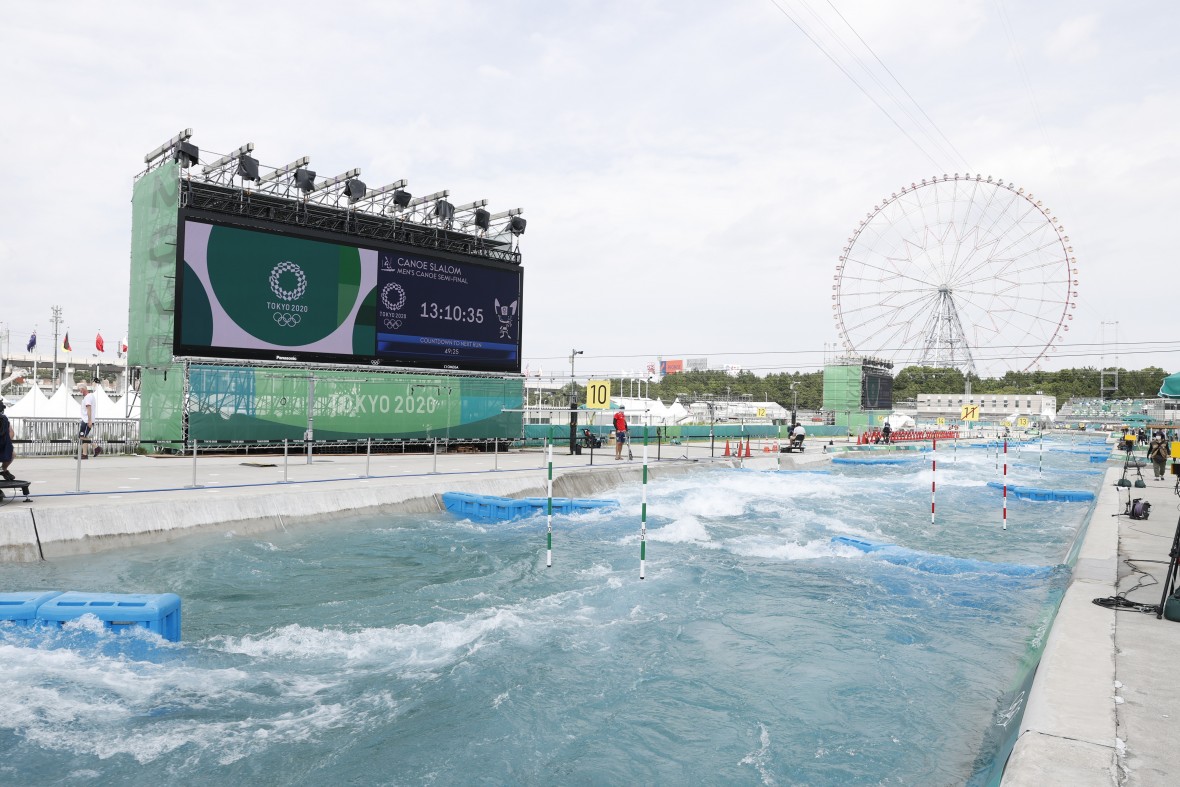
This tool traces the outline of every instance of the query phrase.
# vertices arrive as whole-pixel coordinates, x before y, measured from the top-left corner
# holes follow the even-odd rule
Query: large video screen
[[[432,256],[408,247],[360,246],[293,235],[262,228],[233,226],[182,214],[179,222],[176,331],[173,352],[179,356],[339,363],[499,372],[520,372],[522,269]]]

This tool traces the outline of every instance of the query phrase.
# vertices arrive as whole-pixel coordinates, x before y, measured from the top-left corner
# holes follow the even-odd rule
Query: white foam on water
[[[647,540],[667,543],[698,543],[705,544],[712,540],[706,528],[697,518],[691,516],[675,520],[665,526],[647,530]]]
[[[520,627],[522,622],[515,612],[498,609],[473,614],[456,621],[436,621],[424,625],[400,624],[390,628],[367,628],[355,631],[313,628],[295,624],[286,626],[260,636],[214,638],[215,642],[226,652],[239,653],[262,659],[335,660],[351,666],[381,664],[397,669],[419,671],[437,669],[477,650],[488,635],[500,630]]]
[[[839,556],[838,548],[828,539],[821,539],[800,543],[796,541],[783,541],[763,536],[748,536],[730,540],[725,543],[725,548],[734,554],[750,557],[789,561],[800,560],[808,560]]]
[[[749,753],[739,761],[739,765],[751,765],[759,772],[762,785],[773,785],[777,784],[773,771],[768,767],[771,759],[769,730],[764,723],[759,723],[759,748]]]

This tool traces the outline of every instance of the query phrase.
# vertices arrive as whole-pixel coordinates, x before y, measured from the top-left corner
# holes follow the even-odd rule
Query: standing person
[[[1166,462],[1168,455],[1168,446],[1165,441],[1157,437],[1152,439],[1148,451],[1148,456],[1152,463],[1156,480],[1164,480],[1165,476]]]
[[[6,403],[0,398],[0,475],[4,480],[11,481],[15,480],[15,476],[8,470],[14,458],[14,434],[12,425],[5,413]]]
[[[628,441],[628,427],[624,413],[624,407],[620,405],[619,410],[615,413],[613,421],[616,434],[616,460],[621,460],[621,456],[623,445]]]
[[[78,388],[83,397],[80,408],[81,416],[79,436],[82,444],[81,449],[81,459],[88,459],[90,436],[94,424],[95,404],[95,397],[90,391],[86,383],[82,383]]]
[[[890,423],[887,418],[882,427],[883,443],[890,444],[890,437],[892,432],[892,428]]]
[[[792,438],[793,444],[797,447],[802,448],[806,433],[803,425],[797,422],[792,431]]]

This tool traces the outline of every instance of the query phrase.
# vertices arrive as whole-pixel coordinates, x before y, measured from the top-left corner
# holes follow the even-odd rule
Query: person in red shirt
[[[614,427],[616,434],[616,460],[621,460],[622,449],[628,438],[628,427],[623,410],[623,406],[621,406],[614,416]]]

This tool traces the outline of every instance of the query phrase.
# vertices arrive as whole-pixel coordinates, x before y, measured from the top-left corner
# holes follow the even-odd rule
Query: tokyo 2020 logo
[[[382,303],[388,311],[397,311],[403,307],[406,301],[406,294],[404,289],[400,284],[391,282],[383,287],[380,295]],[[391,300],[391,295],[396,293],[396,300]]]
[[[276,264],[270,273],[269,278],[270,289],[278,299],[286,301],[295,301],[303,296],[307,288],[307,278],[301,267],[292,262],[286,261]],[[282,274],[288,272],[294,273],[296,280],[296,285],[294,289],[284,289],[280,281]]]

